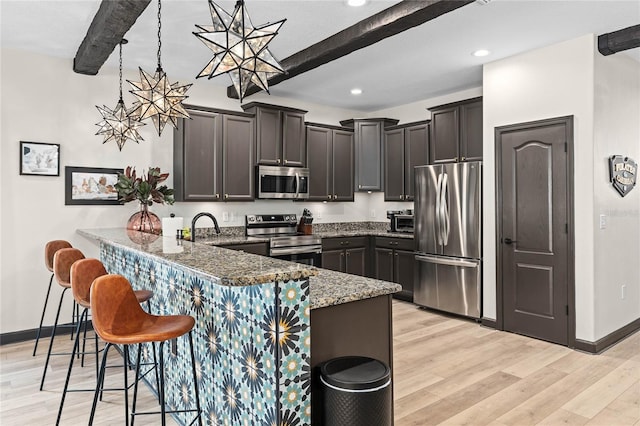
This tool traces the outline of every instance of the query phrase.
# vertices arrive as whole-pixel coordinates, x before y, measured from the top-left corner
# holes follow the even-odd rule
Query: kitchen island
[[[81,235],[99,242],[101,259],[109,272],[125,275],[136,289],[145,288],[154,291],[151,308],[154,314],[189,314],[196,319],[194,335],[201,404],[206,421],[215,424],[264,424],[293,425],[316,424],[319,413],[315,402],[312,416],[312,400],[317,391],[317,381],[312,376],[318,363],[334,357],[348,355],[373,356],[392,365],[391,294],[400,289],[396,284],[314,268],[309,266],[226,249],[208,244],[195,243],[119,229],[78,230]],[[182,389],[190,389],[187,371],[189,365],[187,343],[179,339],[168,346],[167,381],[167,404],[173,408],[191,405],[192,395]]]

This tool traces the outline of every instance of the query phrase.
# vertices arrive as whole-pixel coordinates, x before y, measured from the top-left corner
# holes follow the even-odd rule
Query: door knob
[[[517,242],[516,240],[512,240],[511,238],[505,238],[504,241],[505,244],[510,245]]]

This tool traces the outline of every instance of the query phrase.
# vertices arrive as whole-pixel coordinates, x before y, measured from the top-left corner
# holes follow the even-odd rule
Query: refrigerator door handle
[[[437,256],[419,255],[415,255],[415,259],[418,261],[445,265],[467,267],[478,267],[480,263],[479,261],[463,260],[465,259],[448,258]]]
[[[435,223],[437,242],[438,246],[442,245],[442,219],[441,214],[442,216],[441,205],[441,199],[442,181],[443,175],[441,172],[438,176],[437,186],[436,193],[435,216]]]
[[[450,219],[448,197],[448,174],[444,173],[442,185],[442,199],[441,204],[443,223],[443,235],[442,237],[443,245],[447,245],[448,243],[450,231]]]

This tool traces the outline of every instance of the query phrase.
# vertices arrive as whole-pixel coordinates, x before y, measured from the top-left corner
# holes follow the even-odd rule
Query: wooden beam
[[[112,52],[145,9],[152,0],[103,0],[74,58],[73,69],[76,73],[92,75],[96,75],[101,67],[106,61]]]
[[[339,32],[327,38],[280,61],[285,73],[274,76],[268,80],[268,85],[273,86],[281,82],[313,69],[382,40],[429,21],[476,0],[436,0],[420,1],[406,0],[398,3]],[[234,87],[230,85],[227,89],[227,97],[237,99],[238,95]],[[259,87],[252,85],[247,89],[246,96],[259,92]]]
[[[613,32],[603,34],[598,37],[598,50],[602,55],[607,56],[622,51],[638,47],[640,46],[640,25],[636,25]]]

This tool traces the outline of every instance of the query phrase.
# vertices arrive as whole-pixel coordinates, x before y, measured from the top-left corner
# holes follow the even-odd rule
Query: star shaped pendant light
[[[167,122],[171,122],[174,127],[178,126],[177,118],[190,118],[182,103],[188,97],[186,93],[192,84],[170,83],[161,65],[161,1],[158,0],[158,50],[157,54],[158,62],[155,74],[151,75],[140,68],[140,81],[133,82],[128,80],[133,90],[129,91],[139,99],[134,105],[136,115],[142,120],[151,118],[160,137]]]
[[[104,143],[114,140],[121,151],[126,141],[131,140],[137,143],[143,140],[137,129],[143,125],[133,113],[136,108],[127,109],[123,101],[122,94],[122,45],[127,43],[127,39],[123,39],[120,43],[119,52],[119,81],[120,97],[116,107],[112,110],[106,106],[96,106],[104,120],[96,124],[101,127],[96,134],[104,136]]]
[[[206,46],[214,52],[214,57],[202,70],[196,78],[206,77],[210,79],[224,73],[229,74],[241,102],[251,82],[268,92],[268,78],[285,72],[282,67],[267,48],[270,41],[277,35],[280,28],[286,19],[256,27],[252,25],[243,0],[238,1],[232,14],[228,13],[213,1],[209,0],[210,11],[213,25],[209,26],[195,26],[202,31],[194,33]]]

